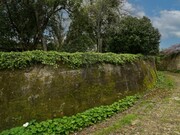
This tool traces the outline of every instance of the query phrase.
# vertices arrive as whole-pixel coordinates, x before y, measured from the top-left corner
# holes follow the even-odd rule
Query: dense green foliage
[[[4,50],[2,48],[2,44],[4,49],[5,50],[9,50],[10,48],[14,48],[16,46],[17,48],[17,43],[15,41],[11,40],[9,40],[13,37],[11,36],[15,34],[14,33],[9,26],[8,22],[7,24],[8,18],[9,17],[7,17],[5,12],[3,12],[4,8],[5,7],[0,6],[0,32],[1,30],[0,35],[0,50]]]
[[[95,43],[95,35],[93,33],[93,28],[91,19],[88,16],[88,11],[84,9],[86,8],[80,7],[79,6],[76,10],[75,8],[72,14],[74,15],[71,17],[72,21],[67,34],[67,37],[64,44],[65,44],[62,49],[67,52],[83,52],[87,51],[88,48],[91,49],[94,47]]]
[[[70,7],[72,7],[76,5],[74,1],[75,0],[35,0],[37,1],[31,0],[26,1],[24,0],[20,0],[22,1],[16,0],[1,0],[0,5],[0,29],[2,33],[1,32],[0,42],[0,46],[4,51],[6,47],[6,46],[10,44],[15,42],[17,45],[16,47],[12,46],[9,46],[9,49],[5,51],[18,50],[32,50],[36,49],[40,47],[45,49],[45,39],[46,41],[45,36],[46,36],[48,32],[49,37],[51,35],[51,31],[53,31],[49,22],[53,19],[53,17],[62,12],[66,10],[70,10]],[[2,37],[6,39],[6,42],[3,42],[3,41]]]
[[[0,7],[0,50],[5,51],[23,51],[40,49],[43,50],[50,50],[72,52],[84,52],[91,51],[102,52],[131,53],[154,54],[158,53],[160,36],[158,30],[153,27],[150,21],[147,17],[139,18],[128,16],[123,12],[121,8],[125,0],[61,0],[36,0],[38,1],[31,0],[25,1],[13,0],[2,0]]]
[[[58,63],[66,64],[73,68],[80,67],[93,64],[100,63],[101,63],[122,64],[128,62],[132,62],[142,57],[142,55],[124,54],[104,53],[79,53],[80,52],[74,53],[64,53],[66,52],[61,53],[53,51],[48,52],[42,51],[38,51],[37,49],[37,51],[17,52],[8,52],[10,53],[4,52],[0,52],[0,69],[20,69],[31,66],[35,64],[52,65],[50,66],[58,67]]]
[[[111,35],[112,35],[110,40],[109,41],[109,51],[117,53],[131,53],[135,54],[139,53],[146,54],[157,54],[159,51],[160,34],[158,30],[153,27],[150,20],[146,17],[141,18],[141,19],[134,17],[129,16],[122,19],[122,20],[116,30],[116,32],[113,31]]]
[[[54,135],[56,134],[65,135],[81,129],[103,120],[109,117],[118,112],[121,112],[127,109],[133,105],[137,100],[140,97],[136,96],[129,96],[125,98],[116,102],[111,105],[96,107],[88,110],[82,113],[79,113],[70,117],[68,117],[58,118],[41,122],[31,121],[27,127],[19,127],[13,128],[9,130],[3,131],[0,135],[35,135],[39,134],[44,135],[50,135],[48,134]]]
[[[117,15],[116,8],[119,8],[122,1],[116,0],[77,0],[27,0],[29,1],[21,0],[1,0],[0,5],[0,31],[1,29],[0,38],[0,49],[6,51],[23,51],[28,50],[43,49],[45,50],[50,49],[61,50],[63,49],[70,52],[81,51],[87,51],[91,45],[92,46],[98,45],[98,39],[102,38],[102,34],[107,33],[106,30],[112,25],[116,18],[121,17]]]

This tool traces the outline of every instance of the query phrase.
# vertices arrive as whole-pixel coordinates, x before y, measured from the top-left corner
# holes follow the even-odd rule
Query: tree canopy
[[[7,33],[11,32],[11,37],[7,39],[11,42],[15,42],[19,44],[22,50],[30,50],[37,49],[38,44],[43,44],[43,36],[48,26],[48,24],[52,16],[54,16],[57,12],[67,8],[68,6],[67,0],[38,0],[20,0],[22,1],[16,0],[2,0],[0,6],[2,19],[4,22],[2,26],[3,27],[5,28],[3,33],[5,34],[2,36],[6,36],[5,33]],[[6,44],[1,44],[1,46],[6,46]],[[44,48],[45,50],[45,46],[43,46]]]
[[[160,34],[158,30],[152,26],[151,20],[146,17],[140,18],[129,16],[127,16],[120,21],[118,26],[115,32],[113,31],[110,33],[111,37],[109,40],[109,51],[117,53],[131,53],[135,54],[139,53],[146,54],[157,54],[159,51]]]
[[[121,13],[121,6],[125,0],[20,0],[1,0],[0,7],[0,50],[5,51],[20,51],[41,49],[46,50],[51,50],[73,52],[81,52],[90,51],[105,52],[109,51],[117,53],[135,53],[154,54],[158,53],[160,36],[158,30],[153,27],[150,21],[147,17],[139,18],[123,15]]]

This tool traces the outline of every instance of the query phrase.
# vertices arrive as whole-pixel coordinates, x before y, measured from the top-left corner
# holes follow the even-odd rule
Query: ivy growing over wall
[[[71,53],[50,51],[48,52],[36,50],[36,51],[16,52],[0,52],[0,69],[21,69],[32,66],[32,65],[39,64],[48,65],[56,67],[61,63],[64,64],[66,64],[71,67],[74,68],[82,67],[82,66],[95,64],[98,63],[102,63],[119,64],[123,64],[125,63],[132,62],[141,58],[142,58],[142,55],[138,54],[139,55],[129,54],[124,54],[104,53],[97,53],[91,52],[81,53],[79,52],[75,53]]]

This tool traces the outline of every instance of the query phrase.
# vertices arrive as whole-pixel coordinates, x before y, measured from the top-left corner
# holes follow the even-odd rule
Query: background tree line
[[[124,53],[135,53],[154,54],[158,53],[160,37],[159,31],[152,26],[151,21],[147,17],[139,18],[124,14],[121,7],[125,1],[123,0],[0,0],[0,51],[20,51],[40,49],[47,50],[51,50],[73,52],[79,51],[80,52],[90,51]]]

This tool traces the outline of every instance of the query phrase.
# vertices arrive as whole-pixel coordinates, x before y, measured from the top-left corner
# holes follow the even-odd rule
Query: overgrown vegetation
[[[124,126],[132,124],[132,120],[133,121],[139,118],[139,115],[135,114],[127,114],[120,119],[115,121],[112,125],[108,126],[105,128],[103,128],[94,133],[93,135],[108,135],[118,130],[121,130]],[[157,74],[157,78],[158,78],[156,83],[155,88],[151,89],[153,90],[149,92],[151,93],[153,91],[155,92],[159,90],[162,94],[163,93],[167,90],[171,90],[174,86],[174,83],[172,79],[170,78],[163,72],[158,71]],[[152,102],[151,102],[148,100],[142,98],[141,104],[146,104],[146,108],[152,109]]]
[[[165,89],[169,89],[173,88],[174,84],[175,83],[171,80],[173,79],[171,79],[164,74],[164,73],[159,71],[158,73],[157,71],[158,80],[157,78],[156,88]]]
[[[39,134],[44,135],[56,135],[54,134],[66,135],[73,132],[96,123],[105,119],[108,117],[109,117],[118,112],[121,112],[127,109],[133,105],[137,100],[140,97],[138,96],[129,96],[125,98],[116,102],[111,105],[96,107],[92,109],[90,109],[82,113],[79,113],[70,117],[57,118],[52,120],[49,120],[41,122],[31,121],[27,127],[19,127],[13,128],[9,130],[3,131],[0,135],[35,135]]]
[[[64,49],[71,52],[78,51],[85,51],[91,46],[97,45],[98,49],[99,40],[107,38],[108,30],[118,21],[121,16],[118,11],[124,1],[125,0],[85,0],[87,1],[81,0],[35,0],[24,1],[13,0],[15,1],[7,0],[2,0],[0,3],[0,31],[1,29],[0,38],[0,49],[5,51],[32,50],[40,48],[46,50],[52,49],[58,51]]]
[[[37,122],[34,120],[28,123],[27,127],[22,127],[24,126],[13,128],[12,129],[3,131],[0,135],[33,135],[37,134],[46,135],[52,134],[50,135],[60,134],[64,135],[69,134],[75,131],[81,130],[85,127],[92,125],[114,115],[115,113],[124,111],[125,110],[132,106],[139,98],[140,97],[136,95],[134,96],[129,96],[110,105],[97,107],[90,109],[82,113],[79,113],[70,117],[68,117],[58,118],[41,122]],[[173,88],[173,81],[166,76],[165,76],[163,72],[159,72],[157,73],[158,77],[157,84],[156,83],[156,88],[165,89],[169,89]],[[114,125],[113,125],[105,130],[102,130],[102,132],[108,132],[112,130],[115,130],[120,127],[127,124],[131,123],[132,120],[136,118],[136,116],[132,114],[133,115],[128,115],[124,118]]]
[[[121,114],[112,119],[110,119],[107,121],[101,124],[98,124],[95,128],[95,131],[93,127],[84,132],[87,132],[92,129],[93,133],[91,131],[91,134],[96,135],[101,135],[120,134],[134,134],[137,132],[141,133],[139,134],[144,134],[148,132],[144,131],[146,132],[141,132],[141,130],[136,130],[137,126],[138,127],[141,129],[142,129],[142,125],[140,124],[146,124],[144,123],[148,120],[143,121],[143,123],[139,123],[142,119],[142,117],[146,117],[150,114],[149,113],[156,115],[157,115],[157,113],[153,112],[158,110],[154,109],[155,107],[157,108],[168,105],[166,104],[168,99],[169,101],[169,98],[166,97],[175,90],[171,91],[172,88],[174,88],[174,81],[170,78],[169,78],[167,73],[158,71],[157,73],[158,79],[156,84],[154,88],[149,91],[145,95],[140,98],[142,99],[138,102],[138,106],[136,106],[125,114]],[[171,113],[170,111],[162,112],[161,110],[162,114],[160,114],[167,117],[171,114],[167,115],[164,115],[164,113]],[[130,133],[127,131],[132,129],[133,126],[133,128],[132,133],[130,130]],[[160,103],[158,102],[162,101],[157,107],[157,102]],[[163,109],[167,110],[167,106]],[[171,110],[173,110],[173,109],[170,105]],[[150,126],[149,124],[146,126]],[[163,102],[165,101],[166,103]],[[161,105],[163,106],[158,106]],[[153,109],[154,111],[152,112]],[[147,116],[146,114],[147,112]],[[105,125],[105,129],[104,127]]]
[[[39,64],[48,65],[56,67],[58,67],[59,64],[66,64],[70,66],[71,67],[75,68],[98,63],[105,63],[118,64],[122,64],[128,62],[132,62],[142,57],[142,55],[124,54],[104,53],[103,54],[99,53],[91,53],[93,52],[82,53],[76,52],[78,53],[64,53],[66,52],[61,53],[53,51],[48,52],[42,51],[38,51],[37,49],[37,51],[17,52],[8,52],[10,53],[4,52],[0,52],[0,69],[20,69],[31,66],[35,64]]]
[[[159,53],[159,49],[160,35],[158,30],[154,28],[151,22],[147,17],[139,18],[128,16],[123,19],[120,22],[115,31],[117,32],[114,32],[110,33],[111,37],[109,40],[109,50],[110,52],[121,53],[131,53],[135,54],[140,53],[147,55],[151,54],[152,55],[158,54]]]
[[[180,44],[175,44],[177,45],[174,45],[168,48],[161,51],[159,55],[159,56],[156,57],[156,62],[158,70],[164,71],[168,71],[172,72],[179,73],[178,64],[179,63],[178,58],[180,54]]]
[[[153,54],[158,52],[159,41],[160,33],[152,25],[149,19],[145,17],[141,19],[137,17],[128,17],[132,14],[123,8],[127,0],[39,0],[27,0],[29,1],[21,0],[0,0],[0,50],[5,51],[23,51],[40,49],[43,50],[49,50],[73,52],[84,52],[89,51],[104,52],[111,51],[116,52]]]

